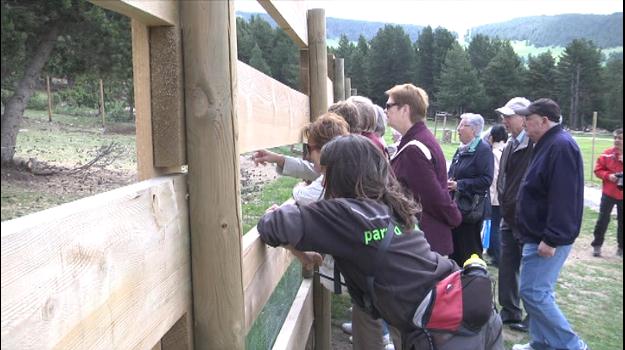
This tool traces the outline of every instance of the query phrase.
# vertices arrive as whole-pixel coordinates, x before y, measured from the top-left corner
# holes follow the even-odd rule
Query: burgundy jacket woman
[[[447,187],[447,180],[446,161],[440,146],[424,122],[417,122],[406,132],[397,148],[398,152],[411,140],[417,140],[426,146],[431,154],[431,161],[417,146],[409,146],[390,161],[396,177],[401,184],[412,193],[413,197],[422,207],[422,212],[418,218],[420,229],[424,232],[426,239],[430,245],[432,250],[442,255],[450,255],[453,251],[453,246],[451,230],[461,224],[462,218],[460,213],[450,196]]]

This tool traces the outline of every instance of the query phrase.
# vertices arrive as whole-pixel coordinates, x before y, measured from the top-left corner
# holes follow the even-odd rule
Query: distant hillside
[[[517,18],[506,22],[485,25],[472,28],[468,32],[466,40],[469,41],[472,35],[481,34],[508,40],[527,41],[537,47],[556,46],[565,46],[575,38],[583,38],[591,40],[600,48],[607,48],[623,46],[623,12],[607,15],[566,14],[553,16],[541,16]]]
[[[338,39],[341,34],[345,34],[350,41],[357,41],[361,34],[368,40],[372,39],[377,33],[379,29],[390,23],[374,22],[327,17],[326,23],[327,39]],[[404,30],[410,37],[411,41],[414,42],[418,37],[423,27],[424,26],[400,24]],[[236,15],[247,20],[253,15],[259,15],[264,20],[270,23],[274,28],[276,24],[270,16],[265,13],[258,13],[236,12]]]

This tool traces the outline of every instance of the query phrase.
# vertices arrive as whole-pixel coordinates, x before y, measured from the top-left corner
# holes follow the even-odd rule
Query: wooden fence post
[[[593,112],[592,131],[592,141],[591,158],[590,177],[590,181],[592,181],[594,174],[593,170],[593,166],[595,161],[595,146],[597,118],[597,112],[595,111]]]
[[[345,95],[345,99],[351,97],[351,90],[352,92],[351,85],[351,78],[347,77],[344,79]]]
[[[194,333],[194,344],[197,349],[228,349],[243,350],[245,346],[245,321],[242,270],[241,216],[240,199],[239,158],[237,140],[236,91],[237,74],[236,25],[233,1],[180,1],[180,15],[183,32],[184,90],[187,139],[187,149],[193,295]]]
[[[351,88],[351,91],[350,96],[357,96],[358,94],[357,89],[355,88]]]
[[[48,121],[51,122],[52,122],[52,100],[50,82],[50,75],[46,76],[47,93],[48,103]]]
[[[437,132],[438,120],[437,114],[435,114],[434,117],[434,138],[436,139]]]
[[[100,102],[100,111],[102,123],[102,127],[105,127],[105,115],[104,98],[104,94],[103,81],[101,78],[99,81]]]
[[[307,15],[309,53],[310,93],[310,111],[311,121],[314,121],[317,117],[326,112],[328,107],[327,80],[327,57],[325,13],[324,9],[310,9]],[[319,275],[315,274],[313,280],[314,327],[315,349],[330,350],[331,325],[330,319],[331,313],[331,293],[321,285]]]
[[[344,62],[344,58],[336,58],[334,64],[334,76],[335,78],[333,82],[334,94],[334,98],[335,102],[342,101],[340,100],[345,100],[345,91]]]

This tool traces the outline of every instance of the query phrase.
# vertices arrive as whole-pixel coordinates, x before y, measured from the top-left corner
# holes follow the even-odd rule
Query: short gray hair
[[[476,136],[480,135],[483,129],[484,125],[484,118],[479,114],[469,113],[465,113],[460,116],[460,118],[466,120],[466,122],[473,130]]]
[[[369,98],[362,96],[351,96],[346,100],[355,104],[358,110],[359,116],[359,123],[360,129],[364,132],[374,132],[376,127],[376,114],[373,102]]]

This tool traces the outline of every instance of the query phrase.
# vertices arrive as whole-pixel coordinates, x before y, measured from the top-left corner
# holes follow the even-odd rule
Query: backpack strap
[[[433,158],[431,152],[427,146],[421,142],[417,140],[412,140],[407,143],[392,156],[391,159],[392,160],[398,156],[401,152],[409,146],[415,146],[421,150],[421,151],[425,156],[428,161],[433,161]]]

